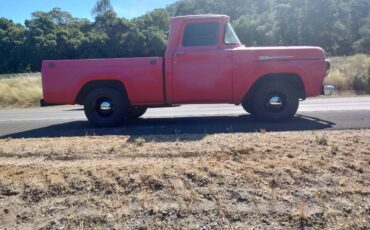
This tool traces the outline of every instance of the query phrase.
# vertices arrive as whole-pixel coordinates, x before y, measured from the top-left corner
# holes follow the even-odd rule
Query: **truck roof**
[[[230,17],[226,15],[209,14],[201,14],[199,15],[193,15],[177,16],[172,18],[172,20],[179,20],[190,19],[194,19],[211,18],[224,18],[226,19]]]

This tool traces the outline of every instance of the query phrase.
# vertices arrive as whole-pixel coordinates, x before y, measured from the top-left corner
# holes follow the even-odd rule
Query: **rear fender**
[[[73,91],[76,92],[76,93],[74,97],[75,98],[74,103],[77,104],[82,104],[84,98],[88,92],[94,88],[100,87],[102,86],[106,86],[118,89],[118,90],[122,91],[123,95],[123,96],[127,96],[129,100],[129,95],[126,89],[126,83],[125,78],[127,78],[127,75],[114,74],[110,74],[104,73],[105,74],[100,74],[83,78],[77,85],[75,90]]]

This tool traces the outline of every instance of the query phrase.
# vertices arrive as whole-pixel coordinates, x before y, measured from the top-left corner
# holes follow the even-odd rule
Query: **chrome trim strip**
[[[259,56],[259,60],[264,61],[269,60],[282,59],[286,59],[295,58],[292,56]]]

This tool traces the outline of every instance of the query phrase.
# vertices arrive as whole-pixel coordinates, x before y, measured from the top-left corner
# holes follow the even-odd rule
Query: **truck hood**
[[[236,48],[236,50],[241,51],[247,51],[251,56],[252,60],[259,61],[272,61],[295,60],[319,60],[325,59],[325,53],[323,49],[319,47],[314,47],[300,46],[294,47],[253,47],[247,48],[249,47],[244,47]]]

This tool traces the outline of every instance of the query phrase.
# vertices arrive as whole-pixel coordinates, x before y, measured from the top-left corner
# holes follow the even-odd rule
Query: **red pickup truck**
[[[164,57],[127,58],[76,60],[47,60],[42,62],[42,75],[43,95],[41,106],[69,104],[81,104],[89,121],[94,125],[103,127],[120,125],[127,119],[134,119],[142,116],[149,107],[169,107],[173,105],[188,104],[227,103],[240,105],[257,119],[265,121],[283,121],[293,117],[298,108],[300,99],[319,95],[324,93],[323,81],[330,68],[330,62],[326,58],[323,49],[316,47],[247,47],[241,44],[230,23],[230,17],[223,15],[195,15],[175,17],[171,19],[167,49]],[[328,86],[328,90],[334,89]]]

